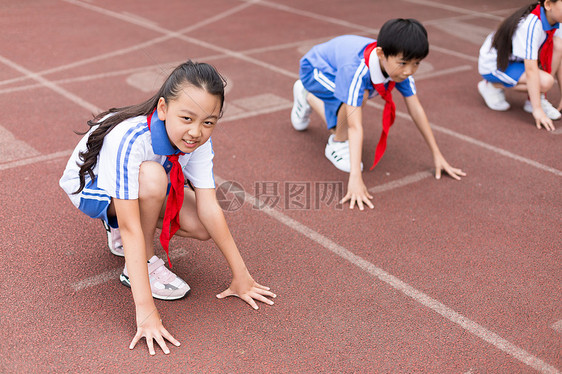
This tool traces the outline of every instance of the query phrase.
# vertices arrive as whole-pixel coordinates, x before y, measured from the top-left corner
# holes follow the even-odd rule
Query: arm
[[[216,296],[220,299],[230,296],[237,296],[245,301],[255,309],[259,309],[255,301],[257,300],[273,306],[273,301],[266,298],[265,296],[276,297],[267,287],[262,286],[254,281],[249,272],[245,264],[229,230],[222,210],[216,198],[216,193],[215,189],[203,189],[195,188],[197,212],[201,222],[223,254],[231,270],[233,279],[229,288]]]
[[[453,178],[459,180],[466,175],[461,169],[451,167],[444,158],[437,145],[428,120],[424,110],[416,94],[404,98],[408,111],[410,115],[431,151],[433,157],[435,168],[435,175],[436,179],[440,179],[442,169]]]
[[[362,178],[361,162],[363,138],[362,115],[362,107],[350,106],[344,103],[340,109],[345,115],[347,121],[350,158],[350,174],[348,182],[348,191],[340,203],[350,202],[350,209],[353,209],[356,203],[361,211],[364,209],[363,205],[364,203],[372,209],[374,207],[370,199],[374,198],[369,193]]]
[[[554,130],[554,126],[551,119],[546,115],[541,105],[540,94],[540,72],[537,60],[529,60],[524,60],[525,70],[525,77],[527,85],[527,90],[532,106],[533,110],[532,114],[535,120],[535,123],[538,129],[543,127],[548,130]]]
[[[144,336],[151,355],[154,355],[153,338],[167,355],[170,351],[165,344],[164,337],[177,346],[181,345],[163,326],[152,296],[148,275],[148,268],[145,249],[145,242],[141,225],[140,212],[138,200],[127,200],[113,199],[120,228],[125,255],[125,260],[130,281],[136,312],[137,332],[131,343],[129,348],[133,349],[137,342]]]

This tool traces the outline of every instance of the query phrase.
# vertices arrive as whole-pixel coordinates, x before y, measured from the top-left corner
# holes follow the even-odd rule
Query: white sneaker
[[[349,173],[351,168],[350,161],[349,143],[347,140],[343,142],[334,141],[334,133],[329,138],[325,150],[325,155],[334,165],[338,169],[345,172]],[[361,171],[363,171],[363,165],[361,162]]]
[[[310,122],[311,108],[307,101],[307,97],[308,93],[300,80],[297,80],[293,87],[294,102],[293,107],[291,113],[291,121],[293,126],[297,131],[301,131],[306,130]]]
[[[478,83],[478,90],[485,102],[488,107],[493,110],[498,111],[505,111],[510,108],[510,104],[506,101],[505,96],[503,89],[494,87],[493,84],[485,80],[483,80]]]
[[[541,94],[541,106],[546,115],[552,120],[557,120],[561,118],[562,118],[562,114],[548,101],[544,95],[545,94]],[[530,100],[526,100],[526,101],[523,107],[524,111],[525,111],[532,114],[533,110]]]

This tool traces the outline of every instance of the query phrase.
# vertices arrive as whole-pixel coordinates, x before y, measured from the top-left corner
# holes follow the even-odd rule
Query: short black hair
[[[412,60],[420,60],[426,57],[429,52],[429,44],[426,30],[422,24],[415,19],[405,19],[399,18],[387,21],[380,30],[377,40],[377,46],[381,47],[385,57],[394,56],[401,54],[403,59],[407,61]]]

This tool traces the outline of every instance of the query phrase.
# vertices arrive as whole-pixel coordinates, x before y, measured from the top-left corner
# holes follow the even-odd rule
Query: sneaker
[[[562,118],[562,114],[547,100],[544,94],[541,94],[541,106],[546,115],[552,120],[557,120],[561,118]],[[530,100],[526,100],[526,101],[523,107],[524,111],[525,111],[532,114],[533,110]]]
[[[103,219],[102,222],[107,234],[107,240],[108,240],[107,244],[110,251],[113,255],[124,257],[124,251],[121,238],[120,231],[118,228],[111,228]]]
[[[325,155],[334,165],[338,169],[345,172],[349,173],[351,167],[350,162],[349,147],[349,143],[347,140],[342,142],[334,141],[334,133],[329,138],[325,150]],[[361,162],[361,171],[363,171],[363,165]]]
[[[293,107],[291,113],[291,121],[293,126],[295,130],[300,131],[306,130],[310,122],[311,108],[307,101],[307,97],[308,93],[300,80],[297,80],[293,87],[294,102]]]
[[[505,96],[503,89],[499,88],[493,86],[493,84],[485,80],[483,80],[478,83],[478,90],[485,102],[488,107],[493,110],[498,111],[505,111],[510,108],[510,104],[506,101]]]
[[[190,288],[188,284],[176,275],[165,266],[164,261],[156,256],[153,256],[148,263],[149,280],[153,297],[157,299],[166,300],[174,300],[182,298],[190,292]],[[130,288],[131,287],[126,265],[120,277],[121,283]]]

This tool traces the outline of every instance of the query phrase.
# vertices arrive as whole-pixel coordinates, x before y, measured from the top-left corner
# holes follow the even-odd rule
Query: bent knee
[[[160,198],[164,198],[167,192],[168,180],[166,172],[162,165],[153,161],[146,161],[141,164],[139,172],[139,197],[144,198],[156,197]]]
[[[546,92],[551,89],[554,84],[554,77],[550,74],[543,71],[541,71],[540,78],[541,92]]]

